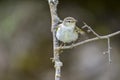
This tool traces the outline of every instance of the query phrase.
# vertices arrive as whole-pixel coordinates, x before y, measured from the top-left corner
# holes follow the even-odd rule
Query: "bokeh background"
[[[0,0],[0,80],[54,80],[54,65],[49,58],[53,57],[52,44],[52,34],[50,30],[51,22],[49,7],[47,0]],[[118,35],[111,38],[111,44],[112,48],[111,52],[112,62],[113,63],[109,64],[108,59],[108,54],[104,55],[103,52],[107,50],[107,41],[105,40],[100,40],[81,45],[73,49],[67,50],[66,50],[60,55],[64,65],[62,68],[62,80],[120,80],[120,41],[120,35]],[[118,0],[59,0],[58,10],[58,14],[61,19],[63,19],[68,16],[71,16],[77,19],[78,21],[77,25],[82,26],[83,26],[83,21],[87,23],[89,25],[100,35],[105,35],[120,30],[120,5]],[[94,37],[92,33],[86,33],[88,38],[90,38]],[[83,30],[86,31],[86,29]]]

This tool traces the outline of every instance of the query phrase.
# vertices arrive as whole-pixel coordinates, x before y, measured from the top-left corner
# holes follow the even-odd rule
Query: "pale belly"
[[[57,39],[63,42],[64,43],[68,43],[73,42],[77,40],[78,36],[77,32],[70,30],[64,30],[66,29],[63,30],[59,29],[56,34]]]

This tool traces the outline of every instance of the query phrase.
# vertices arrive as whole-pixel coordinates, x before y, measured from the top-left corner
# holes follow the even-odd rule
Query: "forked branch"
[[[59,52],[60,53],[58,50],[61,49],[71,49],[71,47],[75,47],[86,43],[102,39],[107,39],[108,48],[107,51],[103,52],[106,53],[108,53],[109,61],[111,64],[111,58],[110,53],[111,55],[110,51],[111,53],[110,49],[111,50],[110,42],[110,38],[116,35],[120,34],[120,31],[118,31],[114,33],[113,33],[103,36],[98,35],[93,29],[84,22],[84,26],[81,28],[88,28],[88,31],[93,33],[96,37],[94,38],[89,39],[76,43],[69,46],[67,46],[59,47],[58,42],[55,36],[56,32],[56,26],[57,26],[59,22],[61,22],[60,18],[58,17],[57,10],[58,0],[48,0],[49,5],[50,9],[51,17],[51,30],[53,37],[53,58],[52,59],[54,63],[55,71],[55,80],[60,80],[61,74],[61,68],[63,65],[63,64],[60,60]]]
[[[98,36],[94,38],[89,39],[76,43],[69,46],[64,46],[60,49],[71,49],[71,47],[76,47],[83,44],[94,41],[102,39],[107,39],[108,44],[107,42],[108,46],[107,52],[106,50],[104,53],[108,53],[109,63],[111,63],[111,49],[110,42],[110,38],[119,34],[120,34],[120,31],[118,31],[104,36],[99,36],[98,38]],[[58,46],[57,48],[59,48]]]

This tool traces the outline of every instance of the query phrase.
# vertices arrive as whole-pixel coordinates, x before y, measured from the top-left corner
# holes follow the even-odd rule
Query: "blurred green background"
[[[49,7],[47,0],[0,0],[0,80],[54,80],[54,66],[50,59],[52,56],[53,58],[52,51],[52,34],[50,30],[51,22]],[[109,64],[108,59],[108,55],[103,55],[102,53],[107,50],[107,45],[106,40],[100,40],[82,45],[73,49],[67,50],[65,50],[63,54],[60,55],[64,65],[62,68],[62,80],[120,80],[120,42],[119,44],[120,39],[120,35],[118,35],[111,38],[112,53],[111,58],[112,56],[112,64]],[[78,21],[77,25],[81,27],[82,25],[83,27],[83,21],[87,23],[89,25],[100,35],[105,35],[120,30],[120,8],[119,1],[117,0],[61,0],[59,1],[58,10],[58,14],[61,19],[63,19],[68,16],[71,16],[77,19]],[[87,34],[89,38],[94,37],[91,33],[87,33]],[[83,30],[86,31],[86,29]]]

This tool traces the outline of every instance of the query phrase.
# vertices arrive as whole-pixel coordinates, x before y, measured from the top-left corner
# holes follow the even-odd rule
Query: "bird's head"
[[[67,17],[63,20],[63,24],[68,27],[75,27],[77,20],[72,17]]]

